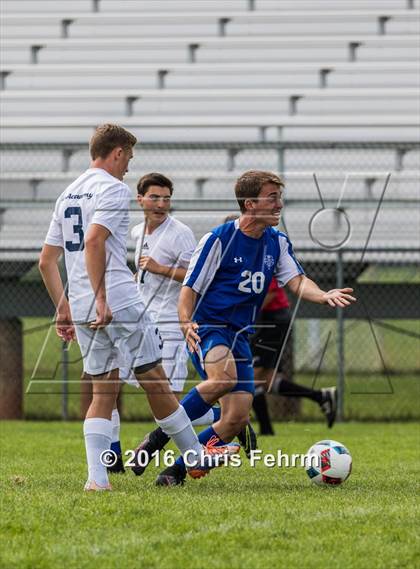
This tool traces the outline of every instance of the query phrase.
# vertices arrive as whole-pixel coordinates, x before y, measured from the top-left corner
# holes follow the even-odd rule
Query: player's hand
[[[351,288],[345,288],[341,289],[333,289],[324,294],[323,297],[324,303],[328,303],[331,307],[341,307],[343,308],[350,305],[351,303],[356,302],[356,298],[350,295],[354,290]]]
[[[68,342],[75,340],[75,329],[72,321],[72,317],[69,309],[65,309],[63,310],[57,311],[55,325],[57,334],[63,341]]]
[[[181,329],[184,335],[187,345],[188,349],[191,353],[196,352],[198,353],[198,345],[201,339],[197,332],[199,327],[198,323],[192,322],[185,322],[181,324]]]
[[[112,320],[113,316],[110,308],[107,303],[105,299],[96,299],[96,310],[97,316],[95,321],[90,323],[89,328],[95,330],[106,327]]]
[[[162,266],[151,257],[147,256],[141,256],[139,260],[139,269],[148,271],[148,272],[156,274],[160,274],[162,270]]]

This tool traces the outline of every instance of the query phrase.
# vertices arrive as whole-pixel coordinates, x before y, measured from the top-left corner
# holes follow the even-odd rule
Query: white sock
[[[107,471],[106,467],[101,463],[100,458],[102,453],[110,449],[112,430],[112,421],[102,418],[90,418],[84,420],[84,434],[88,468],[88,481],[94,481],[100,486],[105,486],[109,483]]]
[[[214,417],[214,413],[212,408],[210,408],[205,414],[198,418],[192,421],[192,425],[194,426],[211,425],[215,422]]]
[[[117,408],[114,408],[112,412],[111,420],[112,424],[112,430],[111,443],[118,442],[119,442],[120,438],[120,418],[119,413]]]
[[[155,419],[157,423],[167,435],[171,437],[183,456],[186,451],[191,450],[195,452],[198,461],[202,452],[202,446],[193,428],[190,420],[184,408],[180,405],[176,411],[169,416],[162,419]],[[194,462],[193,455],[189,453],[188,461],[191,465]]]

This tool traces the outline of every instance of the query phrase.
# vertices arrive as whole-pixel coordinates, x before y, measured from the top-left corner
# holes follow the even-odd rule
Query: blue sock
[[[205,414],[212,406],[212,405],[205,402],[196,388],[194,388],[179,402],[184,408],[187,414],[191,421],[197,419]]]
[[[220,439],[218,435],[212,426],[211,426],[201,432],[198,436],[200,443],[204,445],[209,442],[212,437],[216,437],[218,439],[214,446],[220,446],[228,444]],[[175,464],[185,467],[184,461],[182,456],[180,456],[176,459]]]
[[[221,414],[221,407],[213,407],[212,409],[213,411],[214,419],[213,421],[214,423],[220,420]]]
[[[111,443],[110,449],[116,453],[117,455],[121,455],[122,453],[121,448],[120,441],[115,441]]]
[[[205,426],[211,425],[218,421],[221,415],[221,411],[220,407],[211,407],[204,415],[192,421],[193,427],[200,426],[206,425]]]

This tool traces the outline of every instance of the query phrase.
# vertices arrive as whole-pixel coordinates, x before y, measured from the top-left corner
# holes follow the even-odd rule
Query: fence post
[[[2,362],[0,368],[0,420],[7,419],[23,419],[23,352],[22,323],[19,318],[1,319],[0,321],[0,351],[2,358]]]
[[[68,342],[62,342],[62,359],[61,357],[62,366],[62,420],[68,420]]]
[[[345,378],[344,343],[344,317],[343,308],[337,307],[336,309],[337,339],[337,384],[338,398],[337,421],[344,421],[344,400]],[[337,253],[336,276],[336,288],[343,288],[344,284],[343,271],[343,257],[342,250],[338,249]]]

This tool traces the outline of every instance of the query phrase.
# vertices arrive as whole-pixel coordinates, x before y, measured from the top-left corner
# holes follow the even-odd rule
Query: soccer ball
[[[307,455],[306,472],[313,483],[320,485],[340,485],[349,477],[352,467],[352,458],[347,448],[339,442],[332,440],[323,440],[316,443],[308,450]],[[311,455],[317,457],[316,459],[311,459]]]

